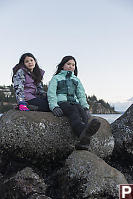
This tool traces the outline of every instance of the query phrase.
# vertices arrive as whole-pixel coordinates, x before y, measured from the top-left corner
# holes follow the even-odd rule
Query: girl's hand
[[[61,108],[59,107],[55,107],[52,112],[53,112],[54,116],[60,117],[63,116],[63,112]]]
[[[27,107],[27,103],[25,102],[21,102],[23,101],[19,102],[19,110],[22,111],[29,111],[29,109]]]

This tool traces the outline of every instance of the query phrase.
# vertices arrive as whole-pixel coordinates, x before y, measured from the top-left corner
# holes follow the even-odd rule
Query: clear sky
[[[31,52],[37,59],[40,67],[45,70],[44,83],[48,83],[56,69],[56,65],[60,62],[63,57],[67,55],[72,55],[77,59],[79,73],[78,76],[81,80],[85,88],[87,95],[96,95],[98,99],[103,99],[109,103],[119,101],[121,102],[132,97],[133,83],[133,0],[22,0],[0,0],[0,70],[0,85],[7,85],[11,84],[11,75],[12,67],[17,64],[21,55],[26,52]]]

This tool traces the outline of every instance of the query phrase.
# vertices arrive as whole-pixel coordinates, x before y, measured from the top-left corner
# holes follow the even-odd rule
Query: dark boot
[[[90,123],[87,124],[87,126],[83,131],[79,137],[80,142],[78,144],[76,147],[76,149],[84,150],[88,150],[88,148],[90,141],[90,137],[94,135],[98,130],[100,127],[101,123],[96,119],[92,119]]]
[[[100,126],[101,123],[96,119],[92,119],[90,123],[88,123],[86,128],[84,129],[79,138],[80,140],[80,141],[85,137],[89,137],[89,138],[95,134],[98,130]]]

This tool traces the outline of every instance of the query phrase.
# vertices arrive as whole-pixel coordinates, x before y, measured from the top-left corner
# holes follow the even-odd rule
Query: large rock
[[[121,154],[123,157],[124,159],[124,154],[125,152],[130,155],[131,158],[133,158],[133,105],[131,105],[123,115],[116,120],[111,124],[112,132],[115,139],[115,145],[114,152],[116,156],[119,156]]]
[[[39,175],[34,172],[33,171],[32,169],[27,167],[27,168],[24,169],[18,172],[13,176],[8,179],[5,180],[0,188],[0,198],[3,199],[11,198],[20,199],[38,199],[51,199],[45,195],[47,185],[46,187],[46,185],[43,179],[40,178]]]
[[[10,110],[0,118],[0,147],[9,154],[13,157],[23,159],[23,158],[32,162],[33,163],[37,163],[42,160],[45,163],[44,168],[47,163],[55,160],[56,162],[65,158],[74,150],[75,145],[78,141],[72,132],[72,130],[66,117],[55,117],[52,113],[42,112],[23,112],[12,110]],[[114,141],[111,132],[109,123],[105,120],[101,118],[97,118],[101,123],[100,129],[98,131],[91,139],[91,144],[90,142],[89,150],[94,153],[103,158],[108,156],[112,153]]]
[[[13,157],[15,158],[28,160],[34,164],[39,164],[39,160],[45,162],[44,166],[51,161],[55,161],[60,160],[68,156],[74,149],[75,139],[73,136],[68,120],[64,117],[59,117],[61,118],[55,117],[52,113],[42,112],[23,112],[12,110],[10,110],[0,118],[0,143],[1,151],[5,151]]]
[[[91,117],[89,121],[94,118],[100,119],[101,125],[97,133],[91,137],[90,143],[88,149],[90,151],[75,151],[75,146],[79,141],[73,133],[68,120],[66,117],[55,117],[52,113],[40,112],[22,112],[14,110],[10,110],[0,118],[0,190],[4,190],[3,187],[7,190],[8,195],[12,192],[11,199],[19,199],[18,195],[22,195],[28,199],[44,199],[50,197],[56,199],[78,199],[82,199],[85,195],[89,199],[108,199],[110,194],[113,199],[117,198],[117,183],[127,183],[123,175],[105,163],[104,161],[97,157],[98,156],[105,159],[111,155],[114,147],[114,139],[111,132],[110,125],[107,121],[99,117]],[[39,193],[36,182],[34,178],[30,180],[27,176],[29,175],[37,177],[31,169],[24,167],[30,167],[35,169],[48,185],[47,190],[45,187],[46,185],[41,178],[40,185],[42,188],[43,192]],[[34,194],[28,192],[27,186],[36,190]],[[13,184],[16,188],[13,193]],[[57,187],[61,185],[61,190]],[[57,182],[56,176],[59,180]],[[45,197],[45,190],[46,190],[46,196]],[[94,182],[94,188],[92,187]]]
[[[59,188],[62,193],[62,199],[70,198],[73,199],[84,199],[82,198],[99,199],[118,198],[118,194],[119,192],[118,190],[119,184],[127,184],[127,182],[123,174],[118,171],[110,166],[101,159],[99,158],[95,155],[87,151],[74,151],[68,158],[66,161],[64,168],[61,169],[58,173],[57,181]]]
[[[112,131],[113,137],[114,135],[115,143],[114,150],[112,154],[111,160],[109,162],[111,165],[121,171],[126,177],[126,178],[131,185],[133,182],[133,142],[133,105],[131,105],[123,115],[116,120],[111,124]]]
[[[110,125],[107,121],[107,120],[104,119],[99,117],[90,117],[92,118],[88,121],[90,122],[93,118],[97,118],[101,123],[101,125],[99,129],[96,134],[94,134],[91,138],[91,140],[89,146],[89,151],[95,154],[99,157],[104,159],[105,158],[111,155],[114,148],[114,139],[112,134]]]

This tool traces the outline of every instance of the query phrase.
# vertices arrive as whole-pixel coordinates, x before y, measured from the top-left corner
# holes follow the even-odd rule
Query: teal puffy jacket
[[[86,100],[85,90],[84,89],[81,82],[80,81],[74,74],[74,72],[61,70],[61,72],[53,77],[50,82],[48,87],[48,91],[47,93],[49,105],[51,112],[55,107],[59,107],[59,103],[62,102],[68,101],[72,103],[78,103],[85,108],[89,108],[89,106]]]

